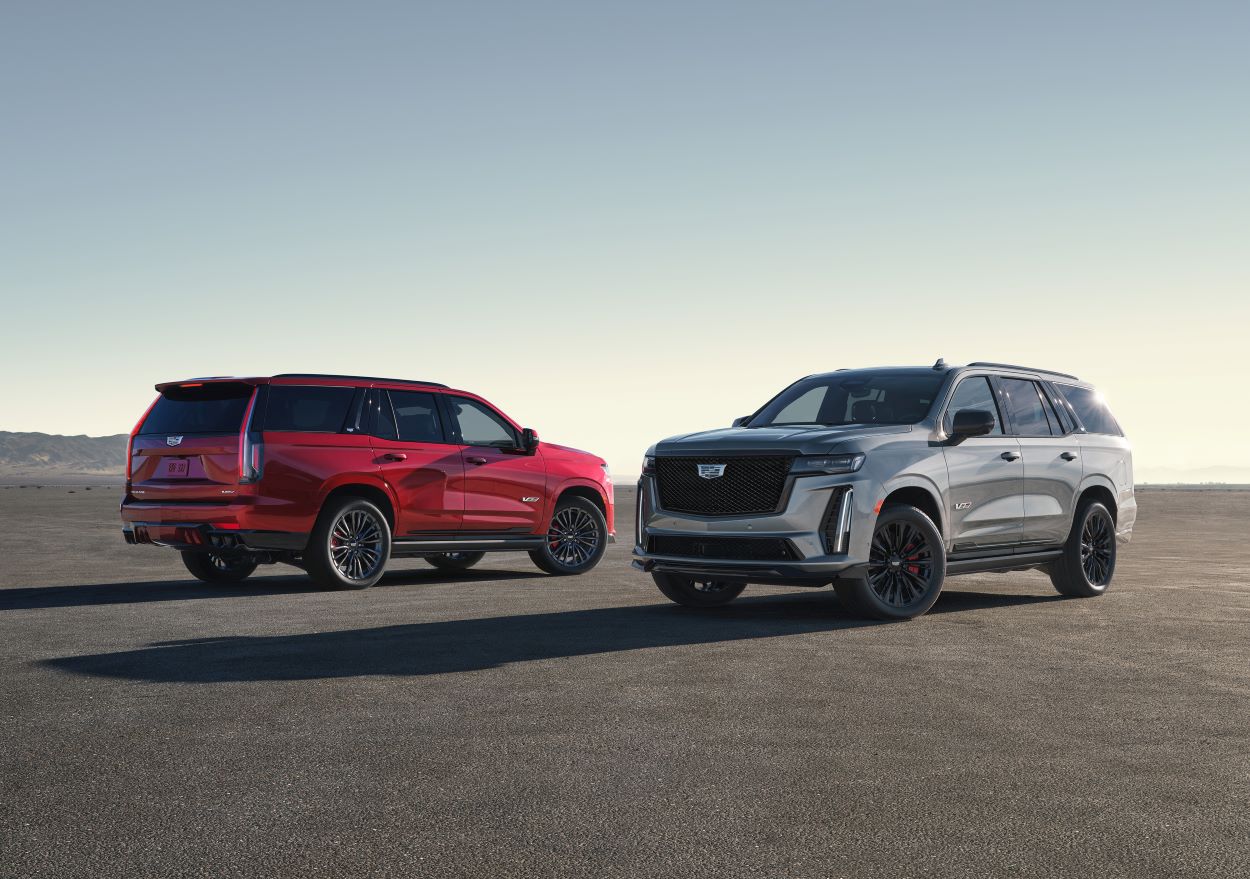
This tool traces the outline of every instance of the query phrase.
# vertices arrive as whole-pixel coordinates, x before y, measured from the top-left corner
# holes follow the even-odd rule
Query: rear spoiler
[[[204,387],[217,388],[223,390],[231,389],[241,392],[246,387],[250,388],[266,382],[268,379],[233,377],[226,377],[209,377],[159,383],[154,386],[156,391],[163,394],[171,390],[189,390]]]

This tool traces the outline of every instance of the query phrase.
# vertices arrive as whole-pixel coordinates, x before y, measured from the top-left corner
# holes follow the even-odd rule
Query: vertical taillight
[[[262,434],[254,429],[254,418],[257,401],[262,390],[258,387],[253,393],[248,405],[241,429],[239,449],[239,484],[247,484],[259,481],[263,472],[263,447]]]
[[[142,426],[160,398],[159,395],[147,408],[130,433],[128,440],[126,454],[125,477],[125,488],[127,495],[130,492],[133,469],[133,453],[134,441]]]

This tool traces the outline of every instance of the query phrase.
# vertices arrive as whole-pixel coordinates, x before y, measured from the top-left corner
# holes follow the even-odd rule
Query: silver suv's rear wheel
[[[896,620],[909,619],[927,612],[936,601],[944,581],[946,562],[945,549],[939,532],[928,516],[918,509],[907,505],[891,505],[883,509],[875,525],[866,574],[863,579],[845,579],[834,582],[839,599],[856,613],[879,619]]]
[[[1114,517],[1104,504],[1089,500],[1079,508],[1061,558],[1050,566],[1048,571],[1055,589],[1063,595],[1075,597],[1093,597],[1103,594],[1108,589],[1114,574],[1117,548]]]

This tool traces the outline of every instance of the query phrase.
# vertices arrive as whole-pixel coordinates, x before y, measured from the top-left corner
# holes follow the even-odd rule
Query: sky
[[[1250,466],[1250,56],[1248,3],[781,2],[0,3],[0,363],[6,382],[0,429],[98,435],[129,431],[161,381],[192,376],[310,371],[435,379],[480,393],[547,439],[602,453],[619,476],[634,476],[648,444],[671,434],[726,425],[802,375],[844,367],[998,360],[1072,372],[1100,387],[1134,443],[1138,476]]]

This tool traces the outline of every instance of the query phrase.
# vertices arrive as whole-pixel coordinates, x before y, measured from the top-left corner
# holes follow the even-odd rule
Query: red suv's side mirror
[[[537,433],[531,428],[524,428],[522,432],[522,449],[528,454],[533,454],[537,448],[540,441]]]

